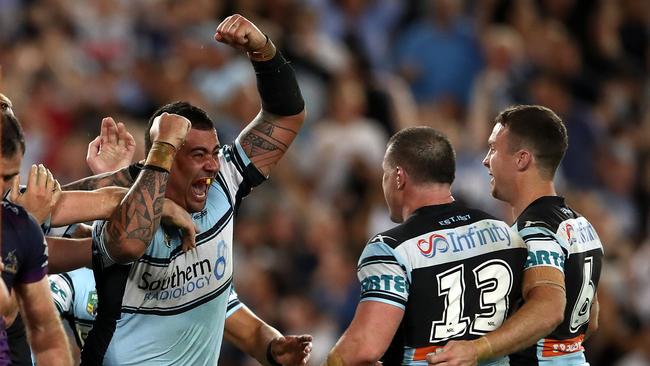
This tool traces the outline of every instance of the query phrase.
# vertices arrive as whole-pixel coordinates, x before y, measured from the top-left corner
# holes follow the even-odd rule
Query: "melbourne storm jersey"
[[[565,276],[566,296],[566,305],[563,322],[550,334],[535,345],[519,353],[510,356],[512,365],[586,365],[582,343],[588,326],[592,302],[596,293],[601,270],[603,250],[599,237],[591,224],[583,217],[568,207],[562,197],[554,196],[546,196],[537,199],[524,210],[513,226],[518,231],[528,247],[528,258],[526,262],[526,269],[541,266],[548,266],[562,270]]]
[[[193,219],[199,230],[196,239],[196,248],[186,253],[182,253],[180,233],[176,230],[162,227],[158,228],[150,245],[140,259],[128,265],[115,264],[104,246],[103,233],[104,223],[96,223],[93,236],[93,265],[98,294],[98,304],[96,320],[82,351],[82,365],[216,365],[219,353],[232,283],[233,264],[232,260],[233,216],[242,198],[250,192],[251,188],[261,183],[264,178],[245,155],[239,143],[233,145],[225,145],[219,153],[220,171],[208,191],[206,204],[203,211],[193,214]]]
[[[521,276],[526,258],[525,246],[517,234],[506,224],[479,210],[468,209],[455,202],[450,204],[421,207],[402,224],[371,239],[362,253],[358,266],[358,275],[362,288],[361,301],[378,301],[404,309],[404,316],[398,330],[382,360],[385,365],[426,365],[425,355],[442,348],[449,340],[472,340],[498,328],[512,311],[514,306],[521,299]],[[488,361],[485,365],[507,365],[507,357]]]

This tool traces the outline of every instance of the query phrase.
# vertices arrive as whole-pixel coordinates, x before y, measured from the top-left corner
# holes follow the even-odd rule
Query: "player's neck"
[[[513,218],[515,219],[520,216],[523,211],[534,201],[541,197],[548,196],[556,196],[557,194],[554,187],[553,181],[537,179],[538,180],[529,180],[520,182],[517,193],[511,202],[511,206],[513,211]]]
[[[414,211],[422,207],[436,205],[448,204],[454,201],[449,184],[430,184],[432,185],[418,186],[414,186],[404,192],[404,203],[402,213],[404,219],[408,218]]]

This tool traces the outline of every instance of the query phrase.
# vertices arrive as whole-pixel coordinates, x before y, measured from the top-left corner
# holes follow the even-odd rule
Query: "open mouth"
[[[199,179],[192,184],[191,188],[192,194],[196,200],[204,200],[207,195],[207,192],[212,181],[212,178],[207,177]]]

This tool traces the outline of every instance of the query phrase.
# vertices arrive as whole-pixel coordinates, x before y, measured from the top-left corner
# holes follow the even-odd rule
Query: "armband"
[[[266,61],[258,61],[252,60],[252,64],[256,74],[257,83],[257,87],[261,100],[263,109],[273,114],[280,116],[289,116],[299,114],[304,108],[304,101],[296,79],[294,70],[278,50],[273,57]]]
[[[159,141],[154,141],[152,146],[147,156],[143,169],[149,169],[159,171],[163,171],[169,173],[173,164],[176,152],[176,148],[172,145],[168,143]]]

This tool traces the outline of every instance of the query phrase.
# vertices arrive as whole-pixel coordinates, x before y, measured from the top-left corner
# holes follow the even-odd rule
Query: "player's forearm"
[[[377,353],[376,350],[366,348],[367,343],[361,339],[357,339],[344,334],[341,338],[329,353],[325,363],[323,366],[350,366],[375,365],[382,355]]]
[[[134,181],[130,174],[129,167],[126,167],[114,172],[100,174],[84,178],[67,184],[62,187],[63,191],[78,190],[88,191],[110,186],[126,187],[130,187]]]
[[[243,306],[226,320],[224,338],[243,352],[254,358],[263,365],[269,365],[267,358],[267,347],[273,339],[282,336],[280,332],[267,324],[250,311],[247,307]]]
[[[156,230],[159,226],[162,214],[166,184],[169,176],[168,172],[149,169],[144,169],[141,173],[133,186],[112,214],[106,228],[106,241],[109,254],[119,263],[126,263],[137,259],[143,254],[150,243]]]
[[[109,218],[115,209],[122,200],[128,191],[126,188],[116,187],[106,187],[91,191],[72,191],[62,192],[61,196],[52,211],[51,220],[51,225],[55,227],[96,220],[105,220]]]
[[[92,243],[90,238],[80,239],[73,239],[53,237],[46,237],[48,245],[48,273],[53,274],[71,271],[79,268],[86,267],[90,268],[92,264]]]
[[[521,350],[533,344],[550,333],[562,322],[566,300],[565,294],[561,289],[553,287],[531,289],[531,295],[520,309],[507,319],[501,327],[483,337],[486,339],[474,341],[479,349],[479,360],[483,360],[507,355]]]
[[[59,319],[55,315],[47,322],[38,326],[30,326],[28,329],[30,343],[36,359],[36,364],[46,366],[63,366],[72,365],[71,353],[68,342]]]
[[[262,102],[262,109],[260,113],[242,132],[239,139],[243,149],[256,167],[263,175],[267,176],[287,150],[295,138],[305,119],[305,105],[295,75],[294,71],[288,62],[275,48],[270,40],[261,52],[249,53],[256,74],[258,91]]]

